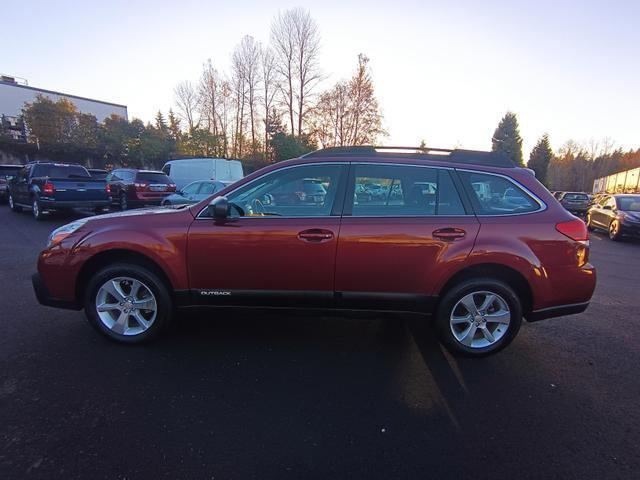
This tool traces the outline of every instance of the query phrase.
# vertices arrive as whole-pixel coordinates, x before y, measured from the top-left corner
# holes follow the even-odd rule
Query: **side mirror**
[[[221,220],[226,219],[229,215],[229,203],[227,198],[223,196],[220,196],[215,198],[210,202],[209,207],[209,211],[215,220]]]
[[[610,205],[604,205],[602,208],[606,210],[613,210],[613,207]]]

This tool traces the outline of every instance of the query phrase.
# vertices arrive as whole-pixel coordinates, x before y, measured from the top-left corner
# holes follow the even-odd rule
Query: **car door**
[[[14,202],[24,204],[30,205],[31,203],[29,196],[29,175],[32,166],[28,165],[21,169],[16,178],[12,186],[12,193]]]
[[[463,261],[472,249],[479,227],[476,217],[465,206],[456,186],[452,170],[420,166],[352,163],[337,251],[335,289],[342,306],[349,308],[409,310],[428,309],[433,298],[433,287],[448,268]],[[377,196],[356,194],[356,185],[380,184],[382,192]]]
[[[290,306],[329,306],[333,300],[335,259],[346,176],[344,163],[321,163],[284,167],[266,174],[238,188],[226,196],[232,206],[230,216],[222,221],[213,221],[206,208],[200,213],[189,229],[187,259],[192,299],[196,304]],[[317,201],[300,195],[301,187],[306,178],[321,182],[328,192]],[[288,193],[276,197],[273,192]]]
[[[609,196],[605,201],[602,206],[602,210],[600,225],[604,227],[608,228],[611,222],[616,218],[617,212],[617,206],[616,201],[614,196]]]

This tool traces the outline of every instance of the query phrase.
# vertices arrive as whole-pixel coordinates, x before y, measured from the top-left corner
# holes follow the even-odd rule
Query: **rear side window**
[[[563,200],[576,201],[588,201],[589,197],[585,194],[577,193],[566,193],[562,198]]]
[[[540,205],[528,194],[513,182],[503,177],[487,174],[471,172],[459,171],[459,176],[465,184],[470,194],[473,205],[478,215],[503,215],[529,213],[540,209]]]
[[[461,215],[466,214],[460,198],[451,178],[449,171],[433,168],[397,165],[356,165],[354,175],[352,216],[377,216],[381,217],[408,216]]]
[[[169,177],[163,173],[157,172],[137,172],[136,177],[136,182],[145,182],[157,184],[168,184],[172,183]]]

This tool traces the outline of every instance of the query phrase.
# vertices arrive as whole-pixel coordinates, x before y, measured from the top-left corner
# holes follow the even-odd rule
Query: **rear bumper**
[[[42,305],[59,308],[75,310],[79,310],[83,307],[75,302],[54,298],[50,294],[39,272],[32,275],[32,283],[37,300]]]
[[[525,316],[529,322],[534,322],[545,319],[570,315],[582,313],[587,309],[589,302],[583,302],[585,303],[580,303],[556,306],[542,309],[534,311]]]
[[[95,200],[87,201],[83,200],[75,201],[63,201],[49,200],[40,198],[39,201],[41,208],[51,210],[62,209],[85,208],[105,208],[110,206],[111,202],[109,199],[101,200]]]

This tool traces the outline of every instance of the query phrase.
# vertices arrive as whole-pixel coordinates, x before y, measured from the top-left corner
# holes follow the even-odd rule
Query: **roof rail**
[[[452,162],[512,168],[516,166],[509,158],[502,154],[497,152],[479,151],[459,149],[450,149],[423,147],[381,146],[348,146],[344,147],[330,147],[311,152],[302,156],[304,158],[338,157],[347,156],[405,157],[419,159],[441,160],[445,159]]]

